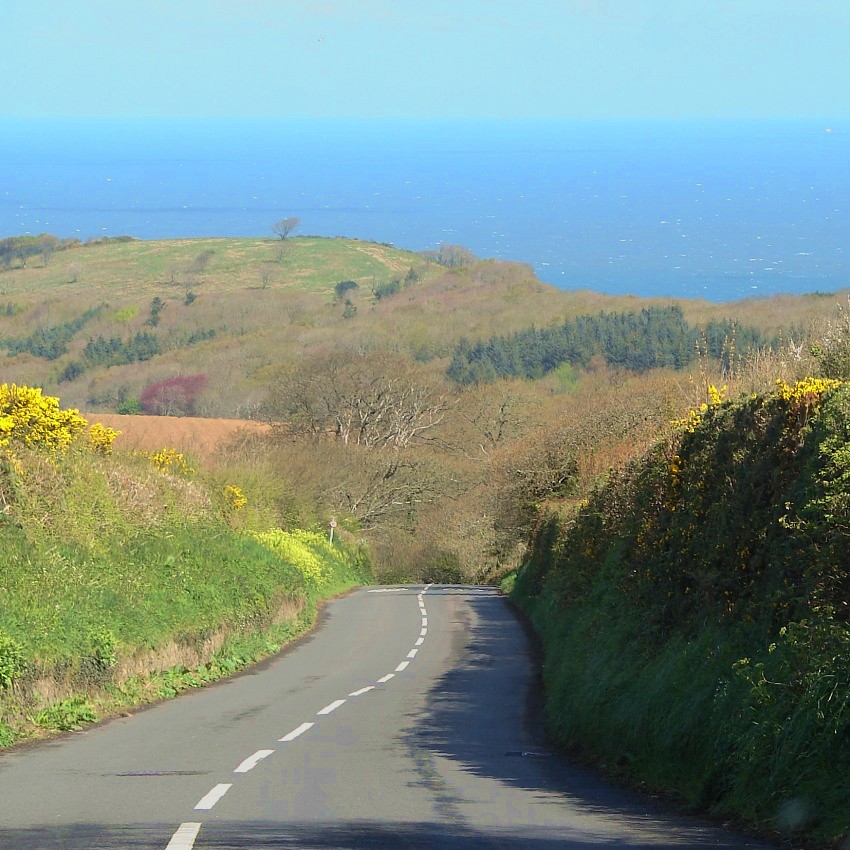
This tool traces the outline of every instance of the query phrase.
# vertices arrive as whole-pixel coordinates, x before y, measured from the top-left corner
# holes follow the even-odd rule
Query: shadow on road
[[[527,632],[505,600],[494,591],[468,587],[436,586],[429,589],[426,596],[463,596],[464,603],[455,607],[456,663],[430,689],[424,714],[416,718],[406,741],[414,757],[424,762],[431,753],[450,760],[465,773],[529,792],[538,805],[561,807],[569,805],[583,824],[582,835],[586,836],[591,817],[605,828],[592,839],[561,838],[561,844],[543,842],[540,847],[556,846],[713,848],[720,850],[749,847],[768,848],[766,844],[730,834],[692,818],[663,811],[661,805],[611,785],[591,771],[572,764],[547,744],[542,719],[542,701],[536,673],[539,662]],[[431,782],[427,768],[421,771],[423,785]],[[677,835],[673,842],[658,835],[662,832]],[[432,792],[437,797],[441,789],[433,787]]]
[[[505,829],[483,833],[439,824],[402,822],[394,824],[364,820],[330,824],[312,823],[226,822],[216,821],[203,825],[195,846],[196,850],[280,850],[287,848],[318,850],[559,850],[616,850],[623,848],[662,850],[682,850],[690,845],[681,841],[663,843],[630,839],[615,839],[590,835],[572,836],[568,833],[530,835],[520,830]],[[28,850],[164,850],[177,825],[130,825],[117,827],[89,824],[70,825],[60,837],[54,828],[48,826],[19,830],[0,830],[0,846]],[[727,847],[722,844],[706,845],[719,848]]]

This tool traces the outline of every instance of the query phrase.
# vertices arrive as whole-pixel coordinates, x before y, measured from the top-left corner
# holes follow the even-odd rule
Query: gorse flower
[[[239,510],[243,508],[248,504],[248,500],[241,489],[235,485],[227,485],[224,489],[224,495],[229,506],[234,510]]]
[[[0,387],[0,447],[15,442],[30,447],[43,447],[53,450],[66,450],[78,435],[85,431],[88,423],[75,409],[61,410],[58,398],[42,395],[42,389],[3,383]]]
[[[794,385],[790,385],[780,378],[776,382],[778,389],[777,394],[780,399],[788,402],[792,409],[811,406],[819,401],[824,394],[841,386],[847,382],[838,379],[810,377],[797,381]]]
[[[673,427],[691,433],[695,431],[703,416],[710,409],[721,405],[725,400],[727,389],[725,385],[718,390],[715,385],[708,385],[707,390],[708,402],[703,402],[698,409],[691,409],[686,417],[672,422]]]
[[[155,467],[164,472],[171,472],[186,475],[194,473],[194,469],[190,467],[183,454],[172,448],[165,447],[155,452],[140,452],[141,456],[149,458]]]
[[[99,423],[95,423],[90,426],[88,434],[89,446],[95,451],[101,454],[106,455],[111,454],[113,444],[116,438],[120,435],[120,431],[105,426]]]

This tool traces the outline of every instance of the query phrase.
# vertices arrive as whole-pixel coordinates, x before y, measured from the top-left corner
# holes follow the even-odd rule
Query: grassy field
[[[404,275],[411,266],[426,265],[419,255],[389,246],[341,238],[291,237],[285,240],[253,238],[205,238],[176,240],[111,242],[86,244],[54,254],[47,265],[38,257],[31,259],[25,268],[14,268],[0,276],[2,298],[47,301],[55,297],[85,297],[95,303],[100,300],[118,303],[156,295],[174,289],[193,288],[205,293],[236,290],[248,287],[291,288],[309,292],[329,292],[339,280],[351,279],[365,285],[385,280],[397,274]]]

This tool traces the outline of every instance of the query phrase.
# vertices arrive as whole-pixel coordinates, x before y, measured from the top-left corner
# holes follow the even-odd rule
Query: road
[[[416,848],[533,850],[635,848],[738,848],[763,846],[684,818],[662,814],[650,803],[613,787],[555,755],[543,742],[536,706],[532,651],[523,628],[505,601],[490,588],[421,587],[361,589],[328,605],[316,632],[293,648],[243,675],[126,717],[0,757],[0,846],[5,850],[136,850],[211,850],[293,848]]]

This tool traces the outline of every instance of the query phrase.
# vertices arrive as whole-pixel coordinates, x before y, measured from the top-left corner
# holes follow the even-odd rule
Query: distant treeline
[[[81,240],[74,238],[63,239],[48,233],[43,234],[15,236],[0,239],[0,271],[7,271],[15,267],[25,268],[30,258],[34,256],[40,256],[43,265],[48,265],[54,253],[81,246]],[[85,244],[90,245],[135,241],[134,237],[125,235],[113,237],[106,236],[89,239]]]
[[[532,328],[504,336],[496,336],[473,343],[464,339],[457,344],[447,375],[460,385],[491,382],[501,378],[539,378],[563,364],[586,367],[594,356],[602,357],[607,364],[639,372],[658,367],[684,368],[696,358],[698,349],[702,349],[713,358],[728,358],[733,350],[740,353],[769,344],[758,330],[728,321],[713,321],[700,328],[687,323],[679,306],[645,308],[639,312],[614,313],[602,312],[597,315],[581,316],[555,327],[542,329]]]
[[[0,239],[0,270],[7,270],[16,265],[20,267],[26,267],[28,260],[34,256],[41,256],[42,262],[46,265],[55,252],[79,245],[80,241],[76,239],[61,239],[51,234],[41,234],[10,237]]]

